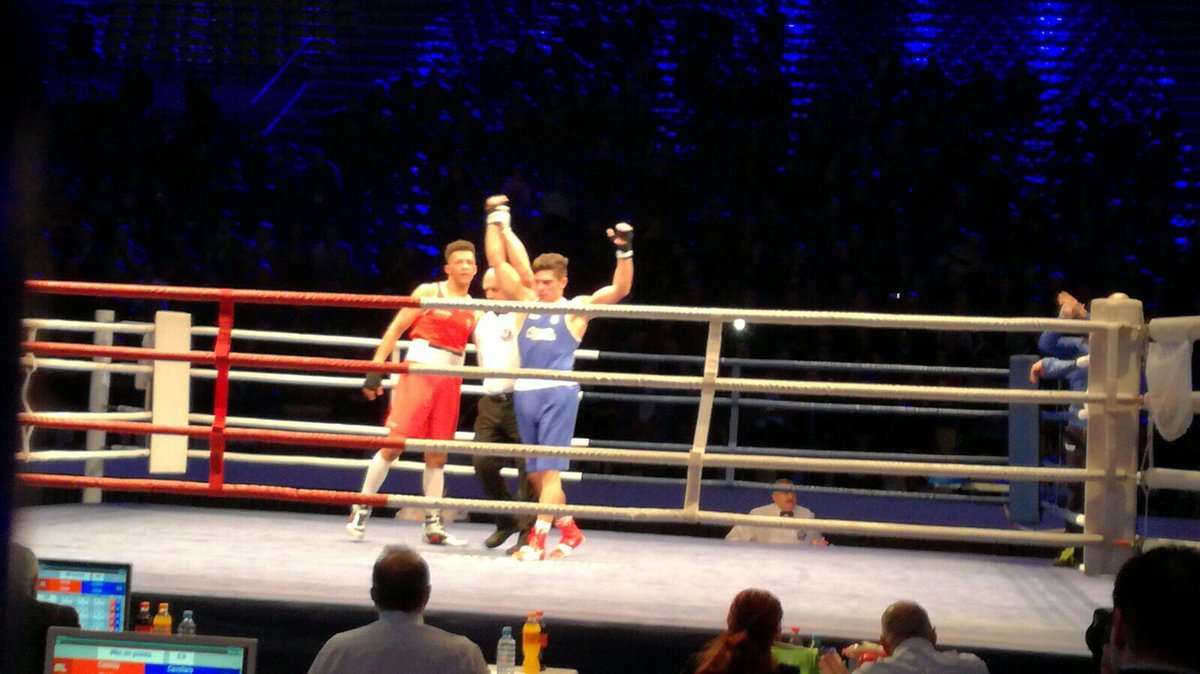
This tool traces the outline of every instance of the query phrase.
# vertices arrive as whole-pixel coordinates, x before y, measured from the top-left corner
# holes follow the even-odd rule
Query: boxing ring
[[[561,312],[565,309],[533,303],[39,281],[26,284],[30,293],[218,304],[216,327],[192,326],[190,314],[160,310],[152,323],[119,323],[103,309],[93,321],[26,319],[25,363],[29,370],[90,371],[89,411],[24,411],[25,442],[18,459],[57,471],[21,473],[18,481],[32,487],[85,489],[85,505],[35,507],[18,515],[18,528],[43,556],[78,557],[83,536],[109,559],[135,557],[135,591],[191,598],[365,606],[370,564],[382,543],[418,541],[416,523],[375,519],[367,546],[343,540],[339,516],[99,503],[99,490],[394,508],[438,507],[482,513],[561,513],[589,519],[713,527],[744,525],[816,530],[831,535],[1050,548],[1083,547],[1086,574],[1023,558],[843,547],[820,549],[728,544],[713,539],[592,532],[579,557],[562,563],[517,564],[476,544],[460,552],[422,546],[435,572],[433,611],[449,616],[490,616],[495,624],[477,628],[486,654],[498,631],[496,619],[532,610],[527,584],[538,582],[544,608],[567,626],[638,625],[636,633],[668,626],[694,636],[720,627],[729,597],[747,585],[770,587],[784,600],[786,622],[837,640],[872,637],[883,606],[899,597],[916,598],[929,607],[944,642],[965,647],[1079,656],[1092,607],[1106,604],[1111,574],[1130,553],[1137,538],[1137,490],[1147,487],[1198,490],[1196,475],[1151,468],[1138,473],[1137,432],[1142,348],[1155,327],[1142,321],[1140,303],[1126,299],[1096,300],[1090,321],[624,306],[569,307],[569,311],[617,319],[693,323],[708,329],[704,355],[653,354],[658,359],[702,366],[698,377],[603,371],[492,370],[233,351],[234,341],[374,349],[377,339],[234,329],[235,305],[256,304],[395,310],[406,307]],[[697,405],[691,444],[576,439],[569,447],[474,443],[466,433],[451,441],[385,438],[381,427],[230,415],[229,386],[244,383],[357,389],[368,370],[481,377],[518,375],[579,382],[585,399]],[[1030,333],[1051,330],[1092,337],[1087,392],[782,380],[740,376],[766,361],[721,357],[724,327],[738,318],[752,324]],[[227,479],[277,470],[337,473],[356,483],[366,462],[362,459],[225,450],[229,443],[373,452],[385,444],[409,450],[505,456],[557,455],[578,461],[673,467],[684,478],[567,474],[569,494],[594,481],[598,500],[637,483],[662,492],[660,507],[576,503],[550,506],[468,498],[431,499],[397,492],[367,496],[346,489],[308,488]],[[735,480],[735,469],[1005,481],[1011,487],[1003,505],[1027,508],[1040,483],[1084,483],[1084,513],[1065,513],[1085,526],[1082,534],[1040,530],[985,517],[967,527],[940,513],[963,497],[915,494],[937,525],[824,517],[805,519],[755,517],[725,509],[724,488],[766,488]],[[806,452],[736,446],[736,412],[754,406],[839,413],[940,415],[1008,419],[1012,462],[999,457],[888,456],[884,453]],[[1038,405],[1086,404],[1090,444],[1084,469],[1040,467],[1035,447],[1011,447],[1036,441]],[[107,398],[110,378],[139,377],[146,392],[146,409],[111,411]],[[36,428],[88,432],[83,449],[37,449],[30,438]],[[933,366],[801,362],[792,368],[937,374]],[[731,407],[731,440],[724,447],[708,442],[716,406]],[[1015,359],[1012,369],[960,368],[960,376],[1008,378],[1015,386],[1029,361]],[[213,381],[212,409],[191,410],[191,380]],[[39,331],[92,335],[92,343],[39,341]],[[106,434],[149,436],[146,447],[111,447]],[[579,361],[636,361],[638,355],[580,351]],[[490,528],[457,522],[453,527],[478,541]],[[848,403],[837,400],[920,401],[940,406]],[[450,464],[446,472],[469,484],[471,467]],[[172,555],[137,544],[147,534],[164,543]],[[1191,340],[1200,334],[1200,319],[1181,319]],[[666,390],[657,394],[598,392],[597,388]],[[143,346],[114,346],[114,339],[143,339]],[[192,341],[212,338],[212,350],[195,350]],[[201,560],[178,567],[181,553],[197,554]],[[841,489],[843,501],[874,497]],[[402,460],[401,468],[412,477],[420,463]],[[1003,404],[1008,408],[955,407],[949,405]],[[285,568],[289,582],[274,579]]]

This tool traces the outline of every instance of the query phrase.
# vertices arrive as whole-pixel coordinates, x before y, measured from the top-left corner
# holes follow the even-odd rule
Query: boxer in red
[[[452,440],[457,428],[460,397],[461,378],[404,373],[400,375],[394,390],[387,422],[390,437]],[[462,365],[465,348],[478,316],[474,310],[417,309],[407,308],[399,311],[385,332],[374,355],[374,362],[384,363],[392,352],[399,337],[407,330],[411,343],[405,358],[407,362],[444,365]],[[415,298],[469,297],[469,288],[477,272],[474,244],[458,239],[444,249],[446,281],[419,285],[410,295]],[[382,448],[372,458],[363,482],[362,494],[377,494],[391,465],[400,454],[400,449]],[[426,452],[422,484],[425,497],[441,498],[444,494],[444,467],[448,456],[444,453]],[[448,533],[442,523],[440,510],[427,510],[422,534],[427,544],[461,546],[467,542]],[[354,505],[346,528],[354,538],[363,538],[370,507],[363,505]],[[363,384],[364,395],[372,400],[383,394],[381,373],[370,373]]]

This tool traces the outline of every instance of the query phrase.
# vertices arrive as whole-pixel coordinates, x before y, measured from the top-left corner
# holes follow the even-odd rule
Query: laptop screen
[[[254,674],[257,640],[229,637],[135,633],[91,632],[72,628],[52,627],[48,633],[44,674]]]
[[[69,560],[39,559],[37,594],[37,600],[73,607],[77,611],[82,629],[108,631],[121,631],[126,628],[131,584],[131,568],[129,564]]]

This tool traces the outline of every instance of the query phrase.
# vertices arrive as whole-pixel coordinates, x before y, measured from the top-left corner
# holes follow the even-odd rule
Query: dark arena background
[[[21,65],[5,105],[4,234],[8,337],[101,344],[99,333],[71,333],[39,320],[126,322],[130,333],[107,331],[108,346],[143,347],[157,311],[189,311],[193,327],[223,321],[219,303],[19,292],[18,280],[400,295],[442,276],[442,246],[459,237],[476,243],[482,276],[486,196],[508,195],[515,229],[533,253],[555,250],[570,258],[569,296],[609,283],[614,263],[604,229],[626,220],[636,227],[637,277],[626,304],[968,317],[1057,317],[1060,291],[1089,302],[1120,291],[1141,302],[1146,319],[1200,315],[1200,5],[1181,1],[796,0],[773,2],[453,2],[434,0],[95,1],[14,4],[12,62]],[[826,548],[729,542],[720,523],[579,515],[589,543],[562,563],[519,564],[482,545],[492,516],[462,508],[449,528],[472,542],[461,550],[424,545],[409,509],[376,508],[366,540],[347,539],[344,504],[49,486],[20,474],[209,480],[208,457],[190,457],[185,475],[150,475],[145,433],[25,426],[10,429],[1,476],[11,537],[43,557],[132,563],[132,598],[194,609],[201,634],[258,638],[258,672],[303,674],[330,635],[371,621],[370,567],[385,544],[412,544],[431,564],[434,590],[426,621],[470,637],[493,663],[500,629],[542,609],[552,629],[548,664],[588,674],[674,672],[723,627],[729,602],[742,587],[766,587],[782,599],[785,623],[837,646],[878,637],[880,611],[897,598],[925,604],[944,645],[981,654],[992,672],[1097,672],[1083,637],[1094,608],[1111,605],[1112,574],[1052,565],[1063,546],[1035,540],[976,540],[831,525]],[[742,456],[1059,468],[1073,462],[1063,449],[1068,406],[717,391],[706,441],[709,451]],[[1038,331],[880,329],[835,325],[747,323],[722,328],[720,376],[869,385],[1030,389],[1028,367],[1039,358]],[[704,510],[740,514],[770,501],[773,481],[789,478],[799,502],[822,520],[1062,534],[1072,515],[1068,484],[807,468],[703,467]],[[238,304],[233,351],[367,360],[394,312],[388,309]],[[686,453],[694,447],[699,391],[585,385],[575,436],[586,447]],[[150,422],[147,360],[135,376],[34,359],[8,343],[7,421],[23,413],[91,412]],[[230,380],[228,424],[310,423],[368,436],[387,412],[359,392],[360,371],[313,381]],[[577,369],[698,378],[703,372],[707,323],[597,318],[590,326]],[[365,453],[349,448],[230,442],[229,483],[358,492]],[[686,465],[608,462],[597,456],[575,461],[563,480],[572,505],[676,509],[689,492]],[[1198,490],[1140,487],[1131,506],[1138,538],[1200,541]],[[1200,430],[1167,442],[1141,414],[1136,433],[1138,468],[1200,470]],[[206,428],[227,413],[218,382],[193,373],[184,422]],[[483,498],[468,455],[451,453],[446,497]],[[421,494],[420,461],[406,453],[382,491]],[[28,453],[110,450],[111,460],[35,460]],[[459,432],[471,431],[479,387],[465,386]],[[281,341],[266,334],[329,335],[331,342]],[[194,349],[214,349],[214,335],[193,330]]]

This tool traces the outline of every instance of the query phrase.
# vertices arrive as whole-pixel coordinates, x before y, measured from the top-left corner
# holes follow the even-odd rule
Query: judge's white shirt
[[[745,525],[737,525],[726,535],[726,540],[788,544],[810,544],[822,538],[820,532],[787,528],[761,527]],[[752,509],[748,514],[758,516],[781,517],[781,510],[773,503]],[[792,513],[794,518],[813,519],[815,514],[810,510],[797,505]]]

